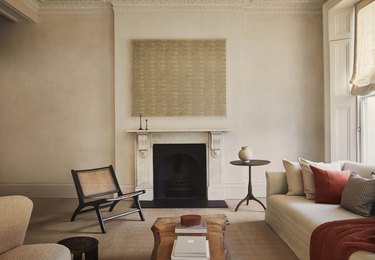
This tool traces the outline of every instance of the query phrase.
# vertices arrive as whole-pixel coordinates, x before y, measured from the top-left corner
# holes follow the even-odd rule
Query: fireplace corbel
[[[148,135],[147,133],[139,132],[137,134],[137,148],[139,156],[139,157],[144,158],[148,157],[147,156],[148,150]]]

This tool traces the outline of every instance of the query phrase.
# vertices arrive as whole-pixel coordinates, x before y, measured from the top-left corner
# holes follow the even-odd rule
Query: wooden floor
[[[137,213],[115,220],[106,222],[107,234],[102,234],[94,212],[79,215],[74,222],[70,222],[71,215],[77,205],[77,201],[73,199],[34,199],[34,208],[26,238],[24,243],[42,243],[49,242],[54,243],[62,239],[73,236],[90,236],[99,239],[99,259],[117,260],[126,259],[133,260],[150,259],[154,241],[151,227],[158,217],[180,216],[186,214],[224,214],[228,217],[230,224],[227,228],[225,235],[225,240],[231,256],[232,260],[251,259],[297,259],[291,250],[287,247],[264,221],[264,209],[257,203],[251,200],[249,205],[242,204],[238,211],[234,213],[234,209],[238,202],[237,200],[227,200],[228,208],[187,208],[155,209],[149,208],[143,209],[146,220],[140,221]],[[114,211],[118,212],[132,205],[128,202],[117,205]]]

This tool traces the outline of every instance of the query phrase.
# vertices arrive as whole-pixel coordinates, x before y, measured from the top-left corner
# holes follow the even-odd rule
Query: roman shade
[[[351,93],[357,96],[370,96],[375,95],[375,0],[363,0],[355,5],[356,15],[355,42],[353,75],[350,83],[352,84]]]

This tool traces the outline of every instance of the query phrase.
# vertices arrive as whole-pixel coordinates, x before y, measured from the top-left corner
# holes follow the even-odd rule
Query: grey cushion
[[[375,200],[375,179],[371,179],[363,178],[355,173],[352,173],[349,178],[348,182],[343,191],[340,205],[344,208],[363,216],[370,216],[372,212],[373,207]]]

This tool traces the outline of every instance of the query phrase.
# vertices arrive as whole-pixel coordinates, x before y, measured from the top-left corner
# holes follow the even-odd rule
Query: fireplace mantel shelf
[[[131,133],[181,133],[188,132],[186,133],[195,132],[229,132],[232,130],[228,129],[176,129],[174,130],[168,129],[166,130],[126,130],[126,132]]]

